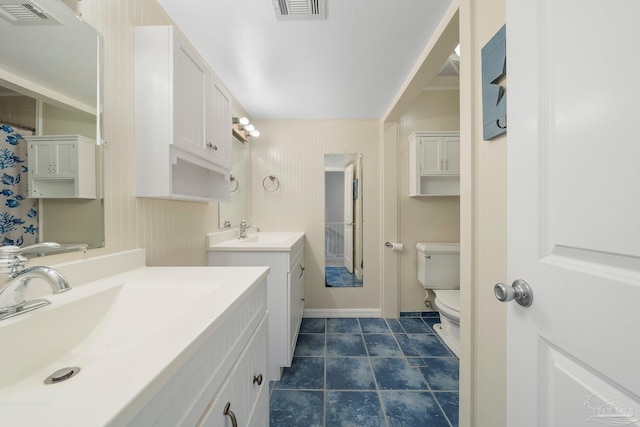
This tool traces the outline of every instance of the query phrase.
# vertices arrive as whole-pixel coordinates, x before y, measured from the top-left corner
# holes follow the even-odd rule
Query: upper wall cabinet
[[[78,135],[56,135],[52,136],[28,136],[29,180],[29,198],[71,198],[96,199],[96,144],[94,140]]]
[[[460,194],[460,140],[458,132],[415,132],[409,136],[409,196],[456,196]]]
[[[138,196],[201,201],[227,201],[229,197],[229,177],[231,165],[231,97],[222,84],[199,55],[177,32],[172,26],[136,27],[136,121],[136,175]]]

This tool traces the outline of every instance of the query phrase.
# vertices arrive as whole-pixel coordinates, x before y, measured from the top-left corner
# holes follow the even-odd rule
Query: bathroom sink
[[[124,410],[135,413],[140,407],[186,359],[204,332],[218,324],[223,313],[240,295],[242,284],[268,273],[264,267],[231,268],[184,267],[147,267],[75,287],[65,293],[45,296],[52,304],[27,313],[0,321],[0,410],[3,419],[20,420],[16,425],[37,425],[37,416],[52,420],[50,425],[89,425],[87,419],[112,420]],[[79,372],[67,380],[45,385],[45,380],[58,369],[79,366]],[[78,423],[68,423],[68,412],[78,417]],[[79,413],[77,408],[88,408]]]
[[[251,235],[245,239],[237,239],[242,243],[262,243],[266,244],[275,243],[283,243],[288,241],[292,238],[291,233],[258,233]]]
[[[219,243],[210,244],[208,249],[211,251],[279,251],[288,250],[305,235],[303,233],[293,232],[259,232],[250,235],[245,239],[240,239],[236,238]]]
[[[148,335],[161,332],[163,327],[177,316],[181,315],[208,293],[216,290],[216,286],[191,284],[180,287],[179,297],[183,303],[176,310],[175,295],[168,287],[174,285],[166,283],[135,282],[116,285],[88,295],[75,288],[65,294],[72,298],[55,298],[59,295],[47,297],[52,303],[49,307],[16,317],[14,321],[0,327],[0,343],[19,343],[18,351],[2,352],[0,367],[0,396],[42,381],[59,368],[75,366],[86,367],[108,355],[124,354]],[[153,294],[153,309],[148,308]]]

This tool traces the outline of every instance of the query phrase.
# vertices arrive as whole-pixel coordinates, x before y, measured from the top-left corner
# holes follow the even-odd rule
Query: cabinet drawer
[[[221,388],[209,405],[197,425],[205,427],[232,426],[232,416],[236,421],[238,426],[247,426],[257,404],[268,387],[266,372],[267,332],[266,334],[267,320],[265,316],[250,341],[247,345]],[[258,418],[263,417],[259,410],[256,414]]]

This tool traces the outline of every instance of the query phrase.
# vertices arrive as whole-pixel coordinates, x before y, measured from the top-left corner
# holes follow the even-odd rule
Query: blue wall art
[[[505,86],[500,85],[506,76],[507,69],[506,56],[506,24],[493,36],[481,50],[482,64],[482,90],[483,112],[483,140],[491,140],[506,133],[507,129],[506,105],[507,99]]]

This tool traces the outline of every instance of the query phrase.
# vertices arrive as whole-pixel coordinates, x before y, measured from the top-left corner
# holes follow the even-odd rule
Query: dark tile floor
[[[342,426],[365,427],[374,426],[449,427],[458,425],[458,359],[452,354],[435,334],[431,326],[439,321],[436,313],[428,313],[421,317],[402,317],[398,319],[360,318],[303,319],[292,366],[284,370],[281,381],[271,383],[270,408],[270,427],[338,427]]]
[[[360,278],[359,280],[356,275],[351,273],[344,267],[325,267],[325,282],[327,287],[363,287],[363,282]]]

